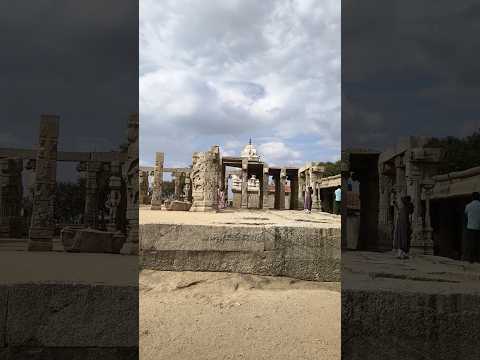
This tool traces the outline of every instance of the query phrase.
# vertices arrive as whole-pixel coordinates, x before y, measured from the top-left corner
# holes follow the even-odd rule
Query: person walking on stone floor
[[[480,195],[477,191],[472,194],[472,201],[466,205],[465,209],[466,227],[466,253],[464,259],[471,263],[480,261]]]
[[[341,190],[341,186],[337,186],[336,190],[334,192],[334,214],[340,214],[341,202],[341,195],[342,191]]]
[[[396,208],[398,213],[396,227],[395,225],[394,240],[394,248],[397,252],[397,257],[400,259],[407,259],[409,256],[410,243],[411,233],[412,235],[410,216],[413,212],[413,205],[410,196],[405,196],[401,198],[400,206],[394,201],[394,205]]]
[[[309,187],[305,189],[304,206],[304,211],[307,213],[311,213],[312,205],[312,200],[313,188],[311,187]]]

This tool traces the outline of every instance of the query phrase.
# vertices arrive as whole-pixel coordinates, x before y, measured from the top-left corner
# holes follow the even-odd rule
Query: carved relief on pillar
[[[192,170],[191,174],[192,186],[192,199],[193,203],[190,211],[210,211],[216,209],[216,200],[217,189],[220,185],[219,181],[221,170],[219,146],[213,146],[211,150],[207,152],[198,152],[193,154],[192,161]]]
[[[279,191],[279,201],[278,208],[282,210],[285,209],[285,194],[286,174],[286,169],[282,168],[280,172],[280,176],[278,184],[279,184],[278,193]]]
[[[117,160],[111,163],[111,175],[109,179],[109,193],[107,198],[106,207],[108,209],[109,221],[107,228],[110,231],[118,231],[118,211],[121,201],[121,184],[120,169],[120,165]]]
[[[139,122],[138,113],[130,114],[128,126],[128,146],[127,161],[124,166],[124,178],[126,179],[127,197],[127,210],[126,214],[127,224],[127,238],[121,250],[121,254],[138,254],[139,250],[138,225],[139,215],[138,211],[139,205],[139,183],[138,179],[139,167],[139,144],[138,140],[139,126]]]
[[[39,145],[37,153],[35,184],[33,206],[30,231],[29,238],[28,249],[34,251],[52,250],[52,241],[55,226],[54,219],[55,192],[56,184],[56,169],[57,153],[58,131],[58,123],[59,117],[55,115],[42,115],[40,124]]]
[[[241,207],[244,208],[248,208],[248,159],[243,157],[242,162],[241,183]]]
[[[152,192],[151,205],[151,210],[160,210],[162,203],[162,196],[163,176],[164,156],[164,152],[157,152],[156,154],[154,172],[154,176]]]
[[[98,174],[101,168],[101,163],[91,161],[86,163],[86,183],[84,219],[84,225],[87,227],[96,228],[98,224],[98,182]]]
[[[191,180],[189,175],[188,173],[185,177],[185,183],[183,187],[183,195],[184,201],[191,202]]]
[[[24,225],[21,212],[22,208],[23,198],[22,172],[23,168],[23,161],[20,159],[0,159],[0,238],[5,237],[21,237]]]
[[[149,189],[148,176],[148,171],[139,171],[139,202],[141,205],[145,205],[150,203]]]
[[[386,248],[390,248],[393,243],[393,230],[394,224],[390,209],[391,209],[392,198],[393,190],[393,177],[380,173],[379,180],[379,212],[378,217],[379,241],[379,245]]]

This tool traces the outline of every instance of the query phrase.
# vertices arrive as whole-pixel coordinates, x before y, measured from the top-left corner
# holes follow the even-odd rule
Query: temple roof
[[[247,158],[250,160],[254,160],[258,161],[260,157],[257,155],[257,151],[255,147],[252,143],[251,137],[249,141],[249,142],[244,148],[241,153],[241,157],[243,158]]]

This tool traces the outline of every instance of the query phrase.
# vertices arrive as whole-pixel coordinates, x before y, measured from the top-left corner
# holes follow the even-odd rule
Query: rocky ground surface
[[[140,275],[140,358],[144,360],[155,359],[183,360],[192,359],[202,360],[247,359],[257,360],[266,359],[302,359],[329,360],[340,359],[340,284],[302,281],[289,278],[246,275],[232,273],[170,272],[143,270]]]

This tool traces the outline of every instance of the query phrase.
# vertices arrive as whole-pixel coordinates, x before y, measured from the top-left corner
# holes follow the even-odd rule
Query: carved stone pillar
[[[162,194],[163,176],[164,156],[164,152],[157,152],[156,155],[155,165],[154,172],[154,176],[152,193],[151,206],[151,210],[161,210],[162,200]]]
[[[55,228],[54,215],[56,180],[56,172],[57,150],[59,123],[59,117],[55,115],[42,115],[40,124],[39,145],[37,155],[34,197],[32,214],[28,246],[28,251],[51,251],[53,246],[52,240]]]
[[[209,152],[197,152],[193,154],[191,178],[192,182],[192,206],[189,211],[215,211],[217,207],[217,189],[220,185],[219,183],[221,168],[221,163],[219,147],[214,145]]]
[[[128,128],[128,148],[127,161],[124,168],[124,176],[126,180],[127,192],[127,207],[126,211],[127,229],[127,238],[121,250],[121,254],[131,254],[136,255],[139,251],[138,223],[139,219],[139,198],[138,180],[139,162],[139,145],[138,140],[139,124],[138,113],[130,114]]]
[[[304,172],[300,173],[299,171],[298,180],[298,209],[303,209],[304,207],[304,201],[306,182],[305,174]]]
[[[422,211],[421,192],[421,173],[419,167],[411,161],[406,162],[407,193],[411,198],[414,207],[411,221],[412,227],[411,250],[413,254],[424,254],[423,227]]]
[[[177,200],[181,200],[181,196],[182,188],[181,184],[182,182],[182,173],[177,171],[173,174],[174,178],[174,199]]]
[[[378,226],[378,235],[379,247],[388,249],[393,247],[393,220],[390,212],[391,200],[393,185],[393,180],[391,176],[386,174],[387,169],[385,167],[388,165],[384,163],[379,163],[379,203]]]
[[[270,207],[269,206],[269,168],[265,166],[263,168],[262,190],[262,194],[261,195],[263,199],[262,198],[261,207],[262,209]]]
[[[148,204],[149,202],[148,190],[149,186],[148,181],[148,171],[139,171],[139,203],[143,205]]]
[[[21,216],[21,208],[23,200],[23,190],[22,179],[23,161],[20,159],[0,159],[0,238],[12,237],[14,238],[21,237],[23,230],[23,220]]]
[[[278,207],[280,210],[284,210],[285,208],[285,191],[286,173],[286,169],[284,168],[282,168],[280,172],[279,185],[279,202]]]
[[[112,231],[113,232],[118,230],[117,216],[117,212],[120,205],[121,199],[121,177],[119,176],[120,172],[120,166],[118,162],[114,161],[111,165],[111,175],[109,179],[109,194],[107,202],[107,207],[109,210],[109,218],[110,220],[107,226],[108,231]]]
[[[434,183],[433,181],[426,181],[421,185],[424,193],[425,203],[425,213],[424,236],[424,254],[430,255],[434,255],[434,246],[432,237],[433,229],[431,225],[430,206],[430,200]]]
[[[242,175],[241,180],[242,178],[241,195],[241,208],[248,208],[248,159],[243,158],[245,159],[242,159]]]
[[[92,228],[97,228],[98,222],[98,184],[97,182],[98,172],[100,169],[101,163],[97,162],[93,162],[89,161],[86,165],[86,195],[85,199],[84,220],[84,226]]]
[[[183,191],[184,201],[191,202],[191,180],[189,175],[187,172],[185,179],[185,183],[183,189]]]

